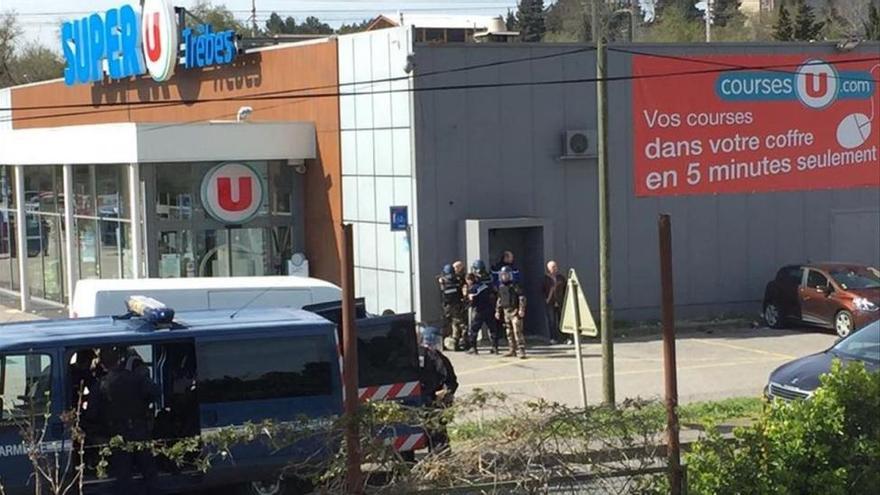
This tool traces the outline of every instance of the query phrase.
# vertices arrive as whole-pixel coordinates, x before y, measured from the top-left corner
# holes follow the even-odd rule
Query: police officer
[[[479,333],[484,325],[488,328],[492,342],[492,353],[497,353],[497,335],[494,316],[495,297],[491,279],[479,278],[472,266],[472,271],[468,276],[468,299],[472,312],[471,322],[468,331],[468,352],[472,354],[478,354],[477,348]],[[473,264],[478,265],[479,261]]]
[[[437,328],[423,325],[420,328],[420,345],[419,350],[420,372],[420,381],[423,401],[428,408],[435,411],[449,407],[453,404],[454,395],[458,387],[458,381],[452,364],[442,353],[441,335]],[[445,419],[429,418],[427,422],[430,450],[436,450],[446,448],[449,442]]]
[[[496,318],[503,319],[509,346],[509,350],[505,357],[516,357],[518,352],[521,359],[526,358],[525,341],[523,333],[523,318],[525,317],[526,299],[520,285],[514,281],[513,270],[510,266],[503,266],[499,273],[500,285],[498,289],[498,298],[496,308]]]
[[[484,262],[478,259],[473,262],[471,268],[471,273],[476,275],[477,281],[489,287],[489,297],[493,308],[495,307],[497,299],[497,286],[494,282],[493,275],[488,271]],[[489,353],[497,354],[498,345],[501,335],[500,331],[501,325],[499,321],[495,319],[493,313],[493,318],[488,319],[483,323],[488,332],[489,339],[492,346]]]
[[[453,265],[445,265],[438,280],[440,288],[444,320],[444,336],[451,336],[451,341],[447,342],[446,349],[453,349],[457,351],[461,349],[461,342],[464,331],[466,318],[464,295],[464,290],[465,281],[454,269]]]
[[[113,348],[101,349],[101,361],[108,373],[101,379],[99,386],[102,418],[109,437],[121,436],[126,442],[141,442],[151,440],[150,427],[152,420],[150,405],[158,398],[158,390],[150,380],[149,374],[126,366],[130,356],[126,351]],[[136,464],[143,478],[143,482],[148,494],[155,493],[157,472],[151,450],[138,449],[133,452],[119,451],[114,452],[110,461],[110,473],[116,479],[113,494],[128,495],[132,493],[132,468]]]

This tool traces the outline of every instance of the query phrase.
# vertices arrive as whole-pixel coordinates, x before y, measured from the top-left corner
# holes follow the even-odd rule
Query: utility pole
[[[610,273],[610,239],[609,186],[607,151],[607,93],[606,80],[607,76],[605,40],[600,13],[599,0],[592,0],[592,26],[593,40],[596,45],[597,129],[598,139],[598,195],[599,227],[599,279],[600,301],[600,323],[603,376],[603,402],[607,405],[615,405],[614,363],[613,354],[613,332],[612,309],[610,303],[611,284]]]
[[[667,415],[667,455],[668,475],[671,495],[679,495],[683,494],[679,434],[677,372],[674,320],[674,294],[672,260],[671,220],[668,214],[661,214],[658,220],[658,227],[662,300],[663,352],[665,390],[665,399]]]
[[[256,0],[252,0],[251,18],[252,20],[252,37],[256,37],[258,33],[257,19],[256,12]]]
[[[709,43],[711,42],[711,27],[714,21],[714,0],[706,0],[705,24],[706,42]]]

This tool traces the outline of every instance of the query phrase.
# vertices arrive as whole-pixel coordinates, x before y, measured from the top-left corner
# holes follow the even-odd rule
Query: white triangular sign
[[[574,269],[570,269],[568,279],[562,314],[561,332],[566,333],[573,334],[577,328],[582,335],[594,337],[598,335],[598,330],[590,310],[584,294],[583,288],[580,284]]]

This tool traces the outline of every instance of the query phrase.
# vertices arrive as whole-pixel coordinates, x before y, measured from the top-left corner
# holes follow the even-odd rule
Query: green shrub
[[[687,455],[689,486],[690,493],[711,495],[818,494],[836,495],[874,493],[880,485],[880,372],[868,372],[860,362],[843,366],[835,361],[830,372],[822,377],[822,385],[809,400],[786,403],[778,401],[767,405],[758,420],[752,426],[736,429],[733,441],[725,440],[713,433],[695,445],[691,453]]]

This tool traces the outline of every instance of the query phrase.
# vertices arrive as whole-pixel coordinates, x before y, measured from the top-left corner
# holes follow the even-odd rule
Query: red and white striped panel
[[[427,447],[428,441],[428,436],[424,433],[416,433],[412,434],[399,436],[392,439],[388,439],[389,444],[393,439],[393,446],[396,451],[409,451],[418,450]]]
[[[372,400],[374,401],[400,399],[421,395],[420,382],[416,381],[400,383],[386,385],[365,387],[359,389],[359,397],[360,401]]]

